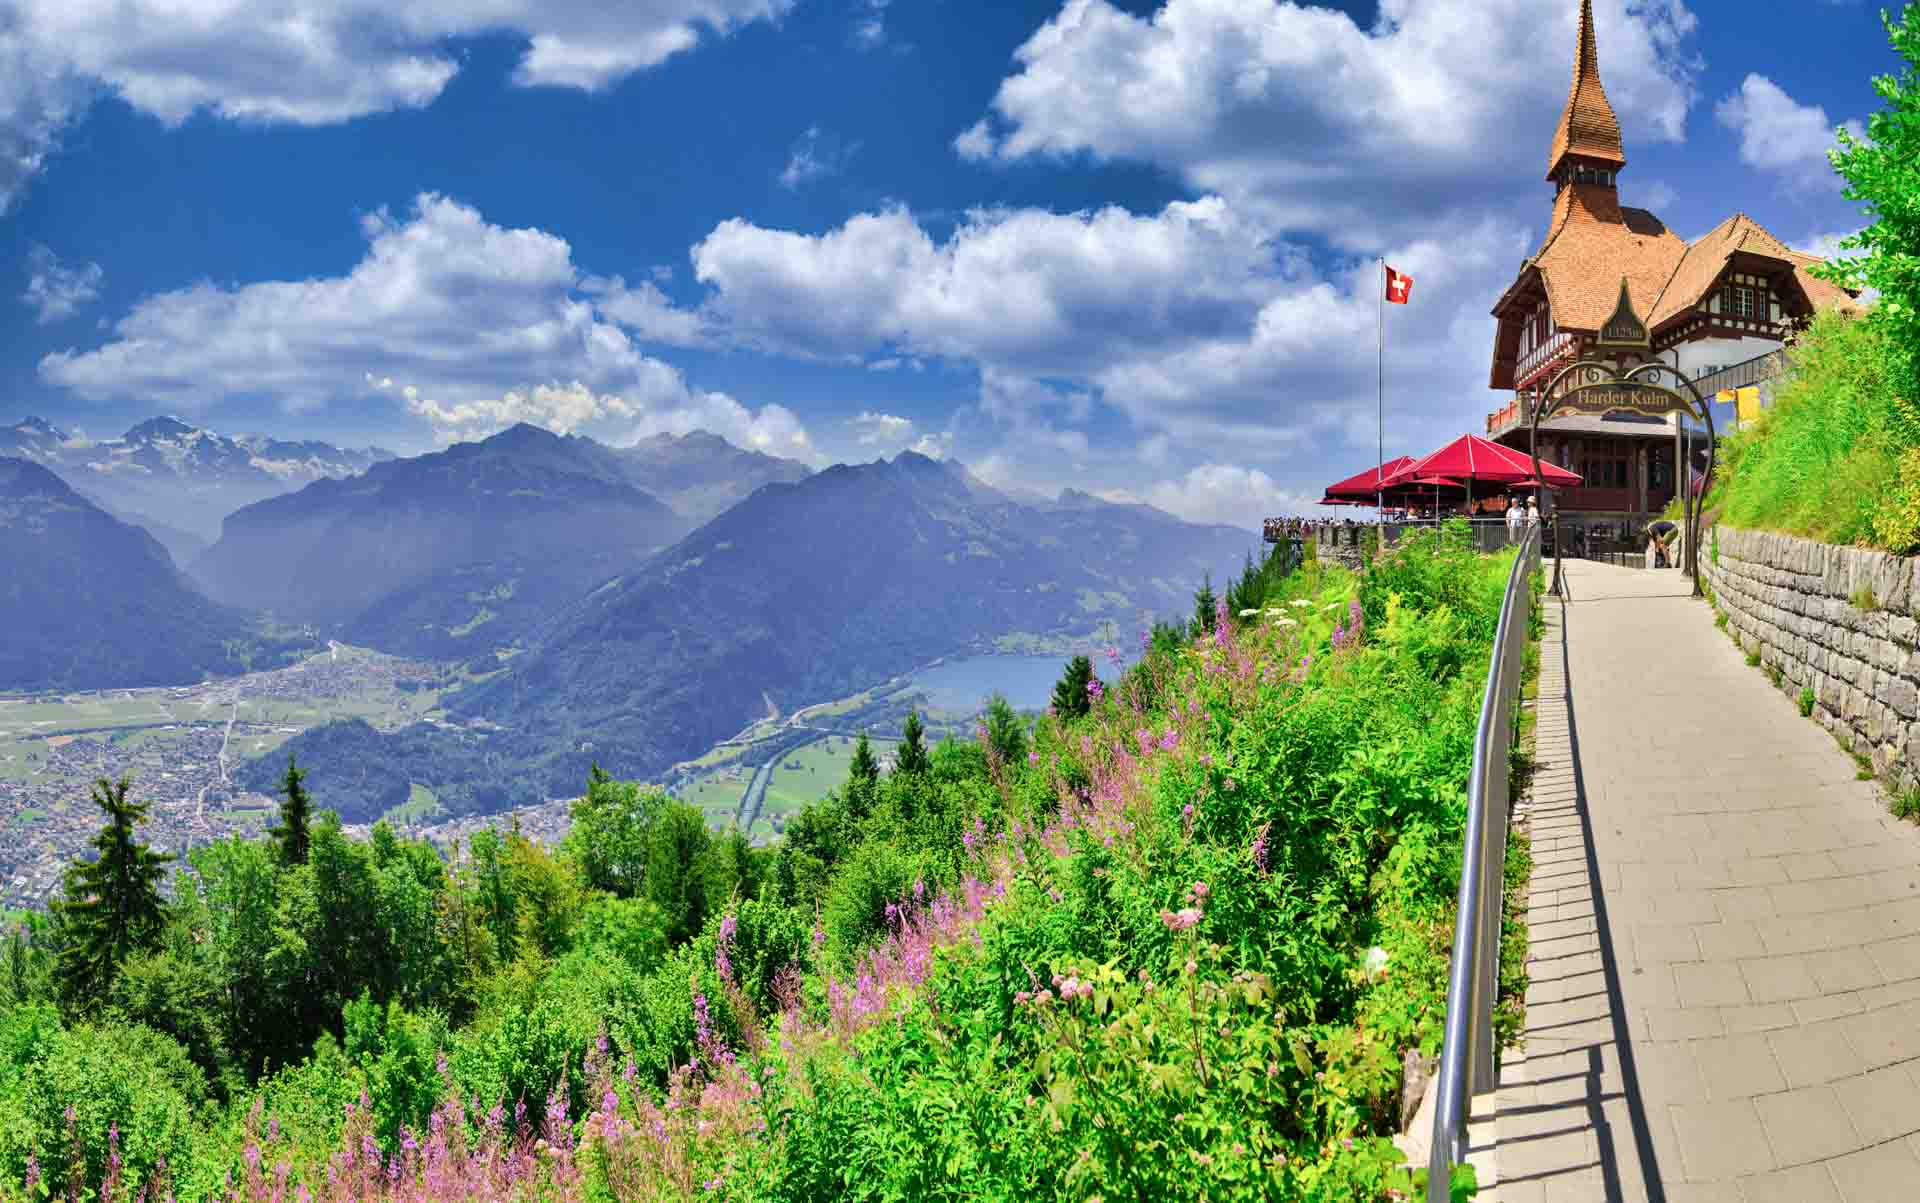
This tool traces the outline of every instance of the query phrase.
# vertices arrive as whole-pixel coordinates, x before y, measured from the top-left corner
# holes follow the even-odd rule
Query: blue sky
[[[0,0],[0,421],[35,413],[99,438],[161,411],[216,427],[420,451],[524,418],[614,441],[694,427],[818,464],[917,449],[960,458],[998,484],[1145,499],[1190,517],[1254,523],[1373,461],[1375,254],[1415,276],[1414,304],[1388,315],[1387,451],[1429,449],[1501,403],[1485,386],[1493,300],[1538,241],[1549,204],[1545,152],[1572,70],[1572,0],[1398,0],[1331,11],[1252,0],[1008,3],[943,0],[642,0],[632,4],[185,0]],[[1621,194],[1692,238],[1739,208],[1794,246],[1815,246],[1862,224],[1820,156],[1836,126],[1876,107],[1868,76],[1896,67],[1875,8],[1865,3],[1597,2],[1601,70],[1628,142]]]

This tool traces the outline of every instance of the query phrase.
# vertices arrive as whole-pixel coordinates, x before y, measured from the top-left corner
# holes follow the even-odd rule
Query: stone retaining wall
[[[1813,716],[1855,754],[1870,757],[1876,774],[1902,791],[1920,788],[1920,558],[1827,544],[1787,535],[1722,527],[1713,528],[1702,546],[1701,569],[1740,646],[1780,672],[1782,688],[1794,696],[1811,687],[1815,698]]]

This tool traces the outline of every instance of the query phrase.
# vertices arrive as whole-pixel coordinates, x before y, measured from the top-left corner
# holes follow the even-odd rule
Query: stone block
[[[1889,706],[1903,719],[1912,720],[1920,715],[1920,686],[1913,681],[1902,677],[1893,677],[1889,681],[1884,695]]]
[[[1920,642],[1920,620],[1900,613],[1895,613],[1890,610],[1887,621],[1889,637],[1907,649],[1914,649]]]
[[[1906,558],[1886,553],[1876,553],[1877,560],[1872,567],[1872,589],[1881,606],[1891,612],[1904,612],[1910,604],[1913,572]]]

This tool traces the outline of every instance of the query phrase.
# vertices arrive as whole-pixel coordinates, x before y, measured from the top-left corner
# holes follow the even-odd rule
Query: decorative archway
[[[1672,365],[1660,360],[1643,361],[1622,371],[1616,364],[1585,358],[1561,369],[1537,395],[1530,409],[1529,441],[1535,480],[1541,480],[1537,430],[1541,420],[1565,413],[1582,413],[1600,416],[1621,412],[1644,416],[1661,416],[1675,412],[1694,414],[1706,427],[1708,446],[1707,471],[1701,482],[1702,502],[1717,462],[1716,436],[1710,407],[1691,380]],[[1686,537],[1684,570],[1692,580],[1694,596],[1703,594],[1697,566],[1701,506],[1693,499],[1690,464],[1676,464],[1675,480],[1682,499]],[[1554,592],[1562,593],[1562,544],[1556,528]],[[1656,382],[1670,376],[1685,392]]]

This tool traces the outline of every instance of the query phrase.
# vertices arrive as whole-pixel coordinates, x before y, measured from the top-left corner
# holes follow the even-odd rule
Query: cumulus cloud
[[[39,244],[30,244],[26,262],[28,283],[21,300],[37,311],[37,323],[47,324],[70,317],[82,306],[98,297],[104,274],[100,264],[90,262],[76,266],[63,264],[49,248]]]
[[[1858,251],[1843,250],[1840,245],[1843,240],[1852,236],[1859,231],[1832,231],[1811,235],[1794,248],[1804,253],[1826,258],[1859,254]]]
[[[1715,107],[1716,120],[1740,136],[1739,156],[1743,163],[1776,174],[1791,187],[1809,190],[1824,187],[1837,190],[1841,183],[1825,153],[1837,144],[1834,124],[1820,105],[1801,105],[1768,77],[1749,72],[1739,90],[1722,99]],[[1864,126],[1856,119],[1844,124],[1855,138],[1864,138]]]
[[[856,443],[862,446],[890,445],[904,445],[913,437],[914,423],[907,418],[875,411],[864,411],[847,421],[847,425],[854,430]]]
[[[1078,154],[1149,162],[1176,172],[1197,189],[1218,193],[1263,213],[1283,228],[1318,232],[1350,246],[1368,247],[1424,225],[1435,215],[1485,209],[1491,202],[1536,199],[1553,125],[1564,105],[1575,40],[1576,7],[1561,0],[1384,0],[1377,25],[1366,30],[1338,11],[1270,0],[1167,0],[1152,17],[1135,16],[1104,0],[1069,0],[1015,52],[1020,69],[1001,83],[987,117],[954,140],[962,156],[1008,160]],[[1697,22],[1681,1],[1599,0],[1595,20],[1607,93],[1634,140],[1681,141],[1699,63],[1685,48]]]
[[[805,429],[791,412],[775,405],[752,411],[730,396],[691,388],[677,368],[641,353],[623,322],[673,324],[644,310],[664,303],[616,281],[581,277],[565,240],[536,229],[507,229],[487,222],[476,210],[440,195],[422,194],[404,219],[383,210],[362,220],[367,253],[345,276],[221,287],[206,283],[145,298],[114,329],[102,347],[49,354],[38,365],[42,378],[90,400],[138,399],[190,411],[216,400],[259,398],[295,410],[368,393],[393,394],[445,439],[482,434],[525,420],[561,430],[586,429],[603,437],[705,428],[747,445],[801,458],[814,457]]]
[[[1145,503],[1192,522],[1223,524],[1258,530],[1264,518],[1317,512],[1317,498],[1280,486],[1264,471],[1232,464],[1208,463],[1193,468],[1180,477],[1160,480],[1141,490],[1109,489],[1098,492],[1103,499],[1119,503]]]
[[[586,0],[492,0],[480,5],[382,3],[377,0],[289,0],[269,5],[226,0],[13,0],[0,8],[0,208],[38,168],[64,126],[97,88],[109,89],[139,110],[174,125],[200,110],[240,120],[314,125],[433,102],[461,66],[445,40],[506,29],[529,39],[513,78],[517,84],[598,90],[696,44],[705,30],[723,34],[753,21],[779,19],[793,0],[644,0],[615,6]]]
[[[1351,437],[1372,433],[1377,266],[1363,259],[1318,271],[1299,249],[1271,239],[1260,222],[1216,196],[1141,215],[1114,208],[1079,214],[997,210],[973,213],[939,242],[904,208],[858,215],[821,235],[772,230],[738,220],[723,223],[692,250],[696,275],[710,290],[702,310],[730,337],[773,350],[828,358],[880,354],[876,368],[902,355],[940,357],[971,364],[980,372],[979,409],[1021,439],[1084,456],[1085,426],[1097,405],[1119,410],[1146,434],[1170,433],[1188,447],[1236,444],[1264,454],[1289,453],[1311,434]],[[1446,226],[1390,251],[1390,260],[1419,280],[1418,302],[1390,314],[1391,408],[1417,408],[1438,429],[1476,422],[1487,407],[1484,374],[1493,330],[1486,308],[1531,246],[1521,228],[1486,220]],[[1407,377],[1419,365],[1418,389]]]

